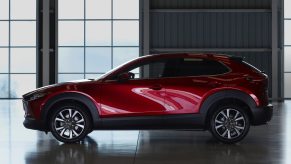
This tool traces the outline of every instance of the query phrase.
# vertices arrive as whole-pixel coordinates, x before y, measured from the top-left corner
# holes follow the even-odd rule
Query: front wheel
[[[49,122],[51,132],[56,139],[62,142],[68,143],[72,143],[81,141],[91,130],[91,123],[89,115],[85,109],[77,104],[64,104],[52,110],[55,110],[52,115],[50,119],[50,124]]]
[[[249,130],[250,124],[249,117],[246,112],[245,110],[238,106],[234,105],[229,105],[227,106],[219,107],[219,109],[213,113],[211,117],[210,124],[210,130],[214,137],[220,141],[224,143],[228,143],[229,144],[238,142],[242,140],[247,134]]]

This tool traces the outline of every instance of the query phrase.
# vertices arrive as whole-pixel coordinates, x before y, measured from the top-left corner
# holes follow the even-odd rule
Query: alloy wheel
[[[57,114],[54,120],[54,127],[59,136],[65,139],[73,139],[79,137],[83,132],[85,128],[86,124],[84,117],[80,112],[75,109],[69,108],[68,109],[64,109],[57,113]]]
[[[215,120],[214,126],[215,124],[215,129],[218,135],[223,138],[229,140],[231,140],[241,136],[243,134],[246,127],[246,119],[242,113],[238,110],[231,108],[227,108],[222,110],[216,115],[214,122]]]

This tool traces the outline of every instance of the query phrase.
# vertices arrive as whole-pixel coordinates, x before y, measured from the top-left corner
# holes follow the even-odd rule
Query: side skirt
[[[161,129],[180,129],[199,130],[203,130],[205,129],[204,124],[204,120],[202,116],[198,114],[182,114],[178,115],[174,115],[154,116],[148,116],[130,117],[126,117],[106,118],[102,118],[99,125],[95,125],[93,129],[122,130],[140,130]]]

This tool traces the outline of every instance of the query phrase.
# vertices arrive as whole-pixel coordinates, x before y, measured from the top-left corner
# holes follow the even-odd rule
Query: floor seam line
[[[134,157],[133,164],[135,164],[135,161],[138,147],[140,136],[140,130],[138,134],[138,135],[136,148]]]

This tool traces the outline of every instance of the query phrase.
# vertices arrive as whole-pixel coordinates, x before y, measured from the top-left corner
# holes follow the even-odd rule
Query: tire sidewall
[[[246,135],[248,134],[250,126],[250,120],[249,115],[248,115],[246,110],[241,107],[237,105],[224,105],[226,106],[221,106],[215,111],[213,113],[210,120],[210,130],[212,134],[215,138],[221,142],[229,144],[232,144],[240,141],[245,138]],[[220,136],[217,132],[215,128],[215,119],[218,114],[218,113],[227,108],[234,109],[240,112],[243,116],[245,120],[245,128],[244,130],[240,136],[233,139],[227,139]]]
[[[56,139],[62,142],[67,143],[73,143],[78,142],[85,138],[86,136],[91,130],[92,123],[91,123],[89,115],[82,106],[81,106],[77,104],[68,103],[60,105],[53,109],[54,110],[49,120],[49,127],[52,134]],[[69,109],[70,108],[76,110],[83,116],[85,122],[85,126],[82,133],[77,137],[72,139],[68,139],[61,137],[58,133],[55,128],[55,121],[54,121],[59,112],[65,109]]]

